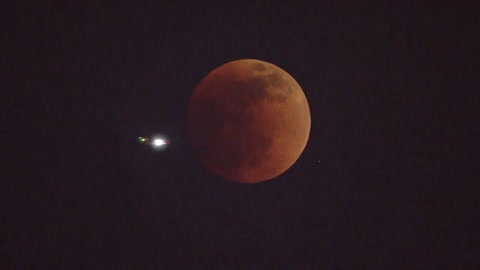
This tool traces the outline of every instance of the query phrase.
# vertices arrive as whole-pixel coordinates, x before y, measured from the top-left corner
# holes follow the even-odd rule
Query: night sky
[[[0,182],[0,269],[437,269],[480,269],[480,229],[475,223],[480,215],[478,153],[479,59],[478,14],[473,5],[417,5],[412,2],[384,3],[296,5],[238,4],[151,4],[121,1],[77,1],[71,4],[60,1],[13,1],[0,7],[2,89],[1,124],[3,170]],[[201,79],[221,64],[246,57],[269,61],[290,73],[302,87],[310,104],[312,123],[310,139],[300,159],[287,172],[273,180],[258,184],[240,184],[227,181],[207,171],[192,149],[186,130],[186,110],[192,92]],[[137,136],[147,136],[161,132],[173,142],[162,152],[137,142]]]

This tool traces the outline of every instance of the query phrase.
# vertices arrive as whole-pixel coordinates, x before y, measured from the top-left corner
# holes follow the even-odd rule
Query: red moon
[[[188,110],[188,131],[194,147],[206,167],[212,172],[229,180],[244,183],[255,183],[273,179],[288,170],[298,159],[305,148],[309,137],[311,122],[310,110],[307,99],[301,87],[292,76],[278,66],[267,62],[254,59],[243,59],[226,63],[210,72],[197,86],[190,100]]]

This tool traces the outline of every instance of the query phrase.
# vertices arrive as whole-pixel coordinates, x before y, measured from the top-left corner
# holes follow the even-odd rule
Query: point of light
[[[166,149],[171,142],[168,139],[161,135],[157,135],[159,136],[149,137],[138,136],[137,139],[141,144],[147,145],[155,149],[156,150],[162,150]]]
[[[161,139],[154,139],[153,141],[153,145],[156,146],[161,146],[167,144],[167,142],[165,140]]]

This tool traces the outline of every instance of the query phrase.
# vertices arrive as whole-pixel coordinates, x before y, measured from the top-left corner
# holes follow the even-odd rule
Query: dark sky
[[[308,6],[254,4],[176,5],[96,1],[80,1],[66,4],[61,1],[18,1],[14,4],[2,4],[0,21],[2,37],[1,72],[3,103],[1,110],[5,173],[0,183],[0,269],[280,269],[480,269],[480,232],[474,221],[480,216],[478,156],[478,72],[478,14],[473,5],[419,5],[405,1],[401,3],[323,4]],[[262,184],[244,185],[226,181],[206,171],[192,149],[185,129],[187,104],[195,87],[208,72],[226,62],[243,58],[254,58],[272,62],[289,72],[302,86],[311,108],[312,126],[309,143],[296,165],[276,179]],[[156,152],[135,142],[136,136],[164,133],[173,141],[166,151]]]

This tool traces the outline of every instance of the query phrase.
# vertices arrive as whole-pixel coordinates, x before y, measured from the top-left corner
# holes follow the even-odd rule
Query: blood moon
[[[211,171],[229,180],[244,183],[254,183],[269,180],[278,176],[286,171],[296,162],[306,146],[309,137],[311,122],[310,109],[305,95],[301,88],[294,78],[278,66],[267,62],[254,59],[243,59],[226,63],[210,72],[197,86],[190,100],[188,110],[188,131],[194,147],[207,168]]]

